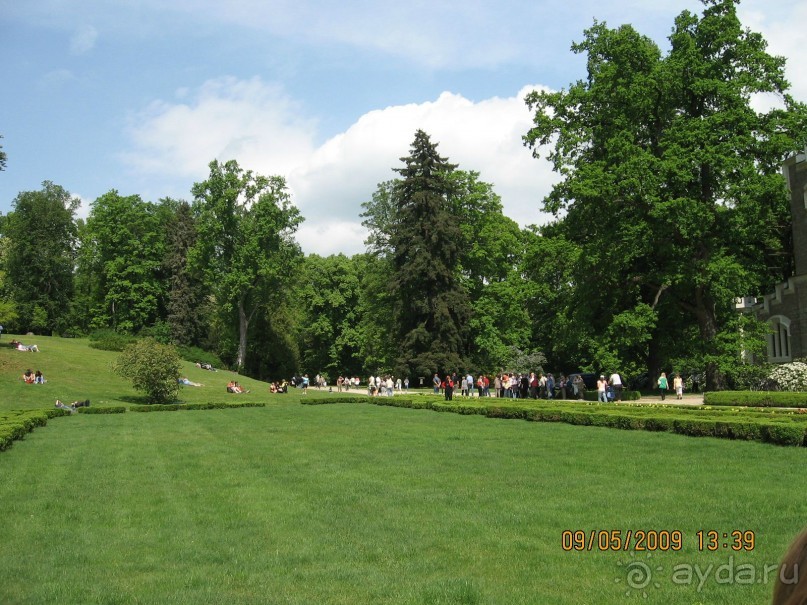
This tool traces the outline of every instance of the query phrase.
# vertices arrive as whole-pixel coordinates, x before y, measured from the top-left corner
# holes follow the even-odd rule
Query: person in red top
[[[453,400],[453,395],[454,383],[451,377],[447,375],[445,379],[445,385],[444,389],[445,395],[445,401],[449,401]]]

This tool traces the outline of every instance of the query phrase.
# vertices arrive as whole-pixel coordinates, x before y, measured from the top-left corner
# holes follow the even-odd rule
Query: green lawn
[[[270,396],[263,387],[243,396],[268,403],[265,408],[136,414],[82,415],[54,418],[0,454],[0,603],[215,603],[602,604],[636,601],[665,604],[769,603],[774,571],[764,582],[764,566],[775,564],[807,518],[806,449],[676,435],[507,420],[359,404],[300,406],[300,392]],[[39,355],[49,383],[43,386],[17,385],[10,370],[0,376],[4,392],[18,388],[16,400],[3,399],[2,407],[36,407],[40,393],[59,388],[110,403],[127,403],[135,394],[110,375],[68,382],[68,363],[79,373],[98,374],[114,355],[86,349],[81,341],[51,340]],[[680,530],[685,538],[681,552],[564,552],[561,532],[569,530]],[[754,530],[756,547],[752,552],[697,552],[697,530]],[[223,388],[216,385],[182,392],[187,401],[228,400]],[[652,572],[651,582],[628,584],[628,573],[640,563]],[[191,380],[228,378],[188,368]],[[741,577],[737,570],[743,564],[751,564],[757,574],[749,584],[748,566]],[[329,396],[312,389],[307,397]],[[0,349],[0,364],[10,357]]]
[[[87,339],[66,339],[46,337],[15,336],[26,344],[38,344],[40,353],[15,351],[7,345],[14,336],[3,334],[0,344],[0,386],[4,395],[0,408],[0,412],[7,409],[34,409],[53,406],[57,398],[65,402],[89,399],[93,405],[126,405],[134,403],[145,403],[141,395],[134,391],[127,381],[112,372],[111,365],[118,354],[89,348]],[[268,385],[228,371],[211,372],[197,368],[190,362],[183,362],[183,374],[192,381],[202,383],[205,387],[182,387],[181,398],[184,402],[232,401],[241,396],[251,400],[268,394]],[[20,377],[28,368],[42,371],[47,381],[44,385],[31,385],[23,382]],[[252,391],[249,395],[235,395],[226,393],[226,384],[233,378]]]

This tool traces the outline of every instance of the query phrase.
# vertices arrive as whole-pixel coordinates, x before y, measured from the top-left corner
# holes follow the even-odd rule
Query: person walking
[[[676,393],[677,400],[682,400],[683,396],[683,380],[679,373],[676,373],[673,382],[673,387]]]
[[[658,380],[658,387],[660,391],[661,400],[664,401],[666,397],[666,391],[669,387],[667,378],[666,373],[662,372]]]

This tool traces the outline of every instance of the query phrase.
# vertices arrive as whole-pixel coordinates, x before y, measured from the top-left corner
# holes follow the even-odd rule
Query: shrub
[[[0,451],[7,449],[12,445],[13,441],[21,439],[28,433],[37,427],[46,425],[48,418],[53,417],[46,412],[40,410],[32,411],[13,412],[0,416]]]
[[[638,400],[642,397],[642,393],[637,390],[629,390],[625,389],[622,393],[622,401],[634,401]],[[598,401],[598,392],[595,390],[587,390],[584,395],[584,401]]]
[[[139,333],[139,338],[152,338],[162,344],[171,344],[171,326],[166,322],[158,319],[153,325],[141,329]]]
[[[89,346],[96,349],[110,351],[121,352],[128,346],[135,343],[137,339],[130,335],[121,333],[108,329],[94,331],[89,338]]]
[[[157,404],[167,404],[175,400],[180,388],[177,380],[179,376],[181,364],[180,359],[175,347],[161,344],[151,338],[147,338],[129,345],[123,351],[113,366],[115,372],[124,377],[130,379],[134,388],[145,393],[149,402]]]
[[[772,424],[762,426],[762,439],[767,442],[782,445],[794,445],[799,446],[803,444],[805,439],[805,426],[778,424]]]
[[[209,364],[215,368],[222,368],[223,366],[222,362],[215,353],[209,352],[195,346],[181,345],[177,347],[177,349],[182,359],[195,363],[204,363]]]
[[[767,364],[762,365],[750,364],[738,364],[725,372],[728,385],[731,390],[746,390],[764,388],[770,383],[769,374],[771,370],[771,366]],[[705,380],[699,384],[705,385]]]
[[[105,407],[83,407],[77,408],[77,412],[81,414],[107,414],[126,413],[126,406],[107,406]]]
[[[748,391],[717,391],[715,392],[707,392],[704,396],[704,404],[711,406],[762,407],[807,408],[807,392]]]
[[[774,366],[768,376],[769,380],[775,383],[780,390],[792,392],[797,391],[807,391],[807,363],[798,361]]]

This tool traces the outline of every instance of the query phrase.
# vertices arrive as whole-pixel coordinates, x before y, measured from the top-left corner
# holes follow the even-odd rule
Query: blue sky
[[[39,189],[43,180],[55,181],[83,200],[82,215],[94,199],[111,189],[153,201],[167,196],[189,199],[191,183],[205,179],[208,161],[233,159],[260,173],[286,176],[294,199],[306,219],[297,237],[306,253],[362,252],[361,203],[371,197],[377,183],[392,178],[418,127],[428,131],[444,155],[464,169],[479,171],[501,196],[506,213],[522,225],[543,222],[539,204],[555,179],[545,161],[533,159],[519,140],[531,123],[522,95],[537,87],[558,89],[585,75],[583,58],[568,49],[596,19],[613,27],[628,22],[664,47],[674,19],[682,10],[702,11],[698,0],[579,0],[575,2],[503,0],[425,1],[187,0],[0,0],[0,52],[3,58],[0,130],[9,165],[0,175],[0,212],[8,212],[18,192]],[[743,24],[767,37],[770,52],[788,57],[788,75],[796,98],[807,102],[807,69],[795,61],[807,46],[807,4],[802,0],[744,0],[739,10]]]

